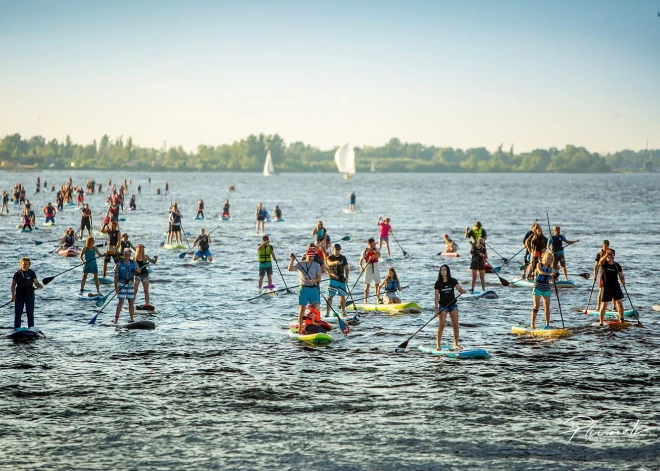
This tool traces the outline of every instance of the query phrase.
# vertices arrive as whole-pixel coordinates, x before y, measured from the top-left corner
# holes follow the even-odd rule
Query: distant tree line
[[[284,172],[336,172],[334,161],[335,149],[322,150],[299,141],[288,144],[278,135],[251,135],[234,143],[215,146],[201,144],[195,152],[187,152],[180,146],[157,149],[136,146],[130,137],[126,140],[121,136],[112,140],[106,135],[86,145],[73,143],[69,135],[61,142],[55,139],[47,140],[40,135],[25,139],[18,134],[6,135],[0,142],[0,168],[7,169],[45,168],[118,169],[190,171],[261,171],[269,149],[277,170]],[[655,171],[660,167],[660,152],[656,150],[624,150],[604,155],[590,152],[584,148],[568,145],[563,148],[540,149],[516,154],[513,147],[504,151],[500,145],[494,153],[482,148],[459,149],[429,146],[417,143],[405,143],[393,138],[384,146],[355,148],[358,173],[369,171],[373,162],[377,172],[556,172],[591,173]]]

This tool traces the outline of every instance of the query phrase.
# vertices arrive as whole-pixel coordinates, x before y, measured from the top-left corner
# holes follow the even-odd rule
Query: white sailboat
[[[265,164],[264,163],[263,175],[266,176],[276,175],[276,174],[270,151],[268,151],[267,154]]]
[[[375,165],[373,161],[372,160],[371,167],[371,171],[372,173],[375,172]]]
[[[353,177],[356,173],[355,160],[355,153],[352,147],[348,142],[336,151],[335,156],[335,162],[337,166],[339,172],[344,174],[344,179],[348,179]]]

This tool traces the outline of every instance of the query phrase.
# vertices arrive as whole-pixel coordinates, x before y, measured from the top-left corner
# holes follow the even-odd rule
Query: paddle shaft
[[[561,306],[557,287],[555,277],[553,276],[552,278],[556,296],[560,313],[560,315],[562,323],[562,328],[565,328],[564,320]],[[547,221],[548,225],[549,233],[551,232],[551,228],[549,219],[549,215],[550,214],[546,213]]]
[[[507,264],[509,260],[503,257],[494,249],[486,242],[485,241],[485,245],[499,256],[504,262],[504,264]]]
[[[434,312],[434,316],[421,327],[405,341],[395,349],[395,352],[400,350],[404,350],[407,348],[409,341],[413,338],[431,322],[438,316]],[[456,302],[457,300],[462,294],[457,295],[454,299],[448,303],[438,310],[438,315],[444,310]]]
[[[59,276],[77,268],[86,264],[88,262],[84,262],[82,263],[77,265],[60,273],[53,276],[44,278],[43,283],[45,285],[49,284],[55,277]],[[95,260],[104,256],[105,255],[101,255],[96,257],[93,259]]]
[[[355,300],[351,295],[351,302],[347,303],[347,307],[352,304],[353,305],[355,304]],[[399,291],[401,291],[405,289],[410,288],[408,287],[410,286],[400,287]],[[363,297],[357,298],[357,300],[361,300],[365,299],[364,296]],[[350,293],[349,294],[350,296]]]
[[[280,275],[285,286],[285,290],[288,292],[290,292],[290,291],[287,285],[280,268],[278,262],[276,258],[274,258],[276,265],[277,268]]]
[[[627,291],[625,284],[623,284],[623,287],[634,314],[638,325],[641,325],[637,311],[632,303],[631,299]],[[619,278],[620,278],[622,274],[619,270],[618,273]],[[616,267],[616,261],[615,263],[615,269]]]
[[[392,233],[392,237],[397,244],[399,246],[403,253],[404,257],[407,257],[408,255],[408,254],[402,247],[399,243],[395,236]]]
[[[90,321],[88,324],[95,324],[96,321],[99,314],[101,314],[103,311],[108,305],[118,294],[118,293],[115,289],[113,295],[109,298],[105,304]],[[121,291],[125,286],[129,284],[129,282],[127,282],[119,289],[120,293]]]

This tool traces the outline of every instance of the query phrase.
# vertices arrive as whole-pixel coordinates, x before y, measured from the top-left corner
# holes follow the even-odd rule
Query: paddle
[[[407,347],[410,340],[432,321],[435,319],[436,315],[434,313],[434,316],[412,335],[395,349],[395,353],[404,353]],[[438,313],[442,312],[445,309],[455,303],[462,294],[460,294],[454,298],[454,299],[438,310]]]
[[[14,302],[15,301],[10,301],[6,303],[1,306],[0,307],[0,308],[4,308],[4,307],[9,305],[10,304]]]
[[[498,272],[499,272],[499,270],[495,271],[495,269],[493,269],[493,273],[497,276],[500,282],[504,287],[508,287],[510,284],[507,280],[501,277]],[[499,267],[500,269],[502,268],[500,267]]]
[[[500,257],[503,261],[504,265],[508,264],[509,259],[503,257],[494,249],[487,243],[485,243],[485,245]]]
[[[630,304],[632,309],[633,309],[633,313],[637,321],[637,326],[642,326],[641,322],[640,322],[637,310],[635,309],[630,297],[627,291],[625,284],[623,284],[623,287]],[[619,271],[618,273],[619,277],[623,274]],[[616,267],[616,261],[615,263],[615,269]]]
[[[588,310],[592,296],[596,282],[598,278],[598,272],[600,269],[599,265],[597,269],[597,270],[592,286],[588,300],[587,305],[585,308],[584,313],[585,315],[588,314]]]
[[[395,241],[402,251],[404,256],[405,257],[407,258],[409,254],[402,248],[398,241],[392,233],[392,237],[394,241]]]
[[[179,254],[179,259],[184,259],[186,255],[189,252],[181,252],[183,253]],[[219,225],[211,231],[205,236],[210,237],[211,234],[220,227]],[[193,248],[195,245],[196,244],[193,244]]]
[[[270,291],[266,291],[260,294],[259,295],[245,300],[245,302],[248,302],[259,298],[266,294],[270,294],[289,290],[288,288],[281,288],[281,289]]]
[[[350,241],[350,236],[345,236],[340,239],[338,240],[343,241]]]
[[[50,243],[59,241],[61,239],[55,239],[57,240],[45,241],[46,242],[42,241],[34,240],[34,244],[37,246],[39,246],[45,243]]]
[[[113,295],[103,307],[94,317],[87,323],[93,325],[94,325],[97,319],[98,315],[102,313],[112,299],[117,296],[118,292],[114,291]],[[125,283],[119,290],[121,293],[121,290],[129,283]]]
[[[274,258],[278,272],[279,272],[283,282],[285,286],[285,289],[287,293],[292,293],[288,287],[282,273],[278,263],[277,259]]]
[[[504,265],[507,265],[509,261],[514,260],[512,259],[519,255],[522,251],[526,250],[526,248],[524,246],[522,249],[515,254],[510,258],[504,262]]]
[[[345,322],[332,306],[330,304],[330,307],[333,313],[338,320],[339,326],[343,334],[346,335],[350,332],[350,328],[348,326]],[[327,298],[321,292],[320,288],[317,283],[317,288],[321,297],[322,297],[327,306],[328,304]],[[294,253],[293,257],[297,264],[302,268],[302,266]],[[307,269],[304,269],[306,275],[308,280],[310,280],[309,274]]]
[[[83,263],[76,265],[73,267],[55,275],[50,277],[47,277],[43,279],[43,283],[44,285],[48,285],[54,278],[68,272],[86,264],[88,262],[83,262]],[[104,256],[105,255],[101,255],[94,258],[94,260],[95,260]]]
[[[562,323],[562,328],[565,328],[564,320],[563,318],[563,314],[559,298],[558,290],[555,278],[556,277],[552,276],[553,285],[554,287],[557,300],[560,313],[560,315]],[[549,215],[550,214],[546,213],[549,231],[549,233],[551,232],[551,228],[549,219]]]

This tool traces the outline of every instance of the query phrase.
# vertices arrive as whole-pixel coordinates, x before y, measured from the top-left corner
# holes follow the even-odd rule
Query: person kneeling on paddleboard
[[[206,233],[204,228],[201,228],[199,237],[198,235],[193,243],[193,247],[199,245],[199,250],[196,251],[193,257],[193,261],[197,261],[199,259],[206,260],[212,263],[213,259],[212,254],[209,249],[209,245],[211,241],[210,236]]]
[[[309,334],[325,331],[317,324],[312,323],[308,325],[304,322],[304,313],[307,305],[310,305],[319,312],[320,301],[319,282],[320,284],[322,271],[320,265],[314,261],[315,254],[314,250],[308,250],[305,255],[305,261],[301,262],[295,263],[296,258],[295,254],[291,253],[288,267],[288,271],[298,271],[300,289],[298,297],[299,308],[298,319],[298,325],[303,327],[299,331],[300,334]],[[319,317],[318,321],[320,321],[320,312]]]

